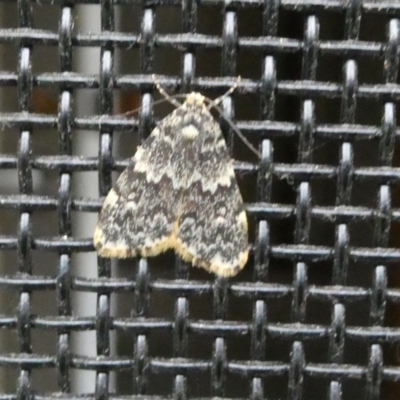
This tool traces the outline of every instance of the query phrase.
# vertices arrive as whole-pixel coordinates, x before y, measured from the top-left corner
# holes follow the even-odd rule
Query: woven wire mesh
[[[61,397],[156,399],[160,398],[343,399],[399,399],[400,375],[398,348],[400,337],[400,270],[398,188],[400,177],[396,115],[400,90],[397,83],[400,52],[400,3],[396,1],[318,1],[296,0],[241,1],[191,0],[67,2],[0,1],[0,121],[2,128],[0,147],[0,400]],[[118,261],[96,258],[90,236],[104,197],[140,142],[147,137],[158,120],[169,111],[152,106],[157,95],[151,77],[153,72],[169,94],[199,91],[214,99],[242,76],[240,88],[222,104],[224,113],[263,154],[259,161],[243,145],[223,118],[217,115],[230,150],[250,221],[251,257],[244,271],[232,279],[217,278],[183,263],[171,253],[152,259]],[[99,18],[98,30],[80,29],[89,18]],[[85,69],[94,53],[99,71]],[[120,114],[133,107],[141,108],[133,117]]]

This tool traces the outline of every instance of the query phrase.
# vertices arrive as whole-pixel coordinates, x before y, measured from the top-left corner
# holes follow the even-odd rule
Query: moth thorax
[[[183,127],[182,131],[181,133],[184,138],[188,140],[195,140],[199,135],[199,131],[194,125],[190,124],[190,125]]]
[[[205,97],[199,93],[197,92],[193,92],[189,94],[188,94],[186,98],[186,103],[189,105],[200,106],[204,105],[204,101]]]

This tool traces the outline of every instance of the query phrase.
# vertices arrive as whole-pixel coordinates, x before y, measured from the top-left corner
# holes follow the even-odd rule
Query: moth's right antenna
[[[153,73],[152,78],[153,82],[160,93],[165,99],[176,107],[178,108],[182,106],[182,104],[180,103],[172,97],[164,90],[156,79],[155,75]]]
[[[225,98],[227,98],[238,86],[240,84],[241,78],[239,75],[235,84],[223,95],[212,101],[208,101],[208,109],[215,108],[225,120],[231,128],[237,135],[247,146],[254,154],[256,154],[259,159],[263,158],[262,157],[261,153],[250,143],[234,124],[229,118],[225,116],[223,110],[217,105],[223,102]]]
[[[224,113],[222,109],[218,106],[214,104],[213,106],[219,113],[224,119],[228,124],[230,127],[237,135],[246,145],[253,153],[257,155],[257,156],[260,160],[262,159],[262,155],[261,154],[246,138],[228,117],[224,115]]]
[[[238,76],[237,79],[236,83],[224,94],[211,102],[209,104],[208,108],[210,109],[217,106],[219,104],[223,102],[229,95],[233,93],[233,92],[239,85],[241,80],[241,76]]]

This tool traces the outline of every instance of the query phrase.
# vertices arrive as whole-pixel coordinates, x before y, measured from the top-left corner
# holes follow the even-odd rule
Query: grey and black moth
[[[205,97],[199,93],[193,92],[186,96],[186,101],[163,120],[140,147],[105,199],[94,235],[94,245],[100,256],[110,258],[144,257],[155,256],[169,249],[174,249],[183,259],[218,275],[227,277],[236,275],[246,264],[249,250],[247,217],[235,177],[232,160],[229,155],[220,127],[213,118],[205,102]]]

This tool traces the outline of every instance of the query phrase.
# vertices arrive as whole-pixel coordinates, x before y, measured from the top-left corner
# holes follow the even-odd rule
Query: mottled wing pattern
[[[185,198],[185,202],[180,219],[177,251],[183,258],[220,276],[234,276],[243,268],[247,261],[248,255],[247,220],[240,197],[231,197],[239,195],[235,181],[227,188],[219,188],[213,193],[209,193],[202,188],[198,181],[192,185],[189,193]]]
[[[115,257],[120,258],[133,257],[139,254],[143,256],[154,256],[174,246],[175,241],[174,237],[177,227],[177,212],[178,206],[177,199],[181,190],[177,183],[173,165],[174,143],[171,129],[166,129],[169,125],[173,125],[174,113],[163,120],[160,126],[154,129],[150,136],[137,151],[126,170],[120,176],[115,185],[106,198],[99,216],[99,220],[94,235],[94,245],[100,255],[104,257]]]
[[[205,107],[197,107],[186,117],[192,120],[187,125],[199,130],[198,140],[193,142],[192,147],[188,147],[188,159],[190,160],[191,172],[186,184],[179,213],[179,227],[177,245],[177,251],[183,258],[220,276],[234,276],[246,264],[248,256],[248,242],[247,219],[242,199],[237,184],[234,172],[232,159],[230,157],[219,126]]]
[[[102,257],[114,257],[153,256],[173,247],[185,260],[222,276],[233,276],[246,264],[248,255],[247,218],[234,174],[233,165],[219,127],[204,104],[204,97],[197,93],[192,93],[187,98],[186,102],[163,121],[138,150],[127,169],[123,172],[105,200],[94,236],[94,245]]]

